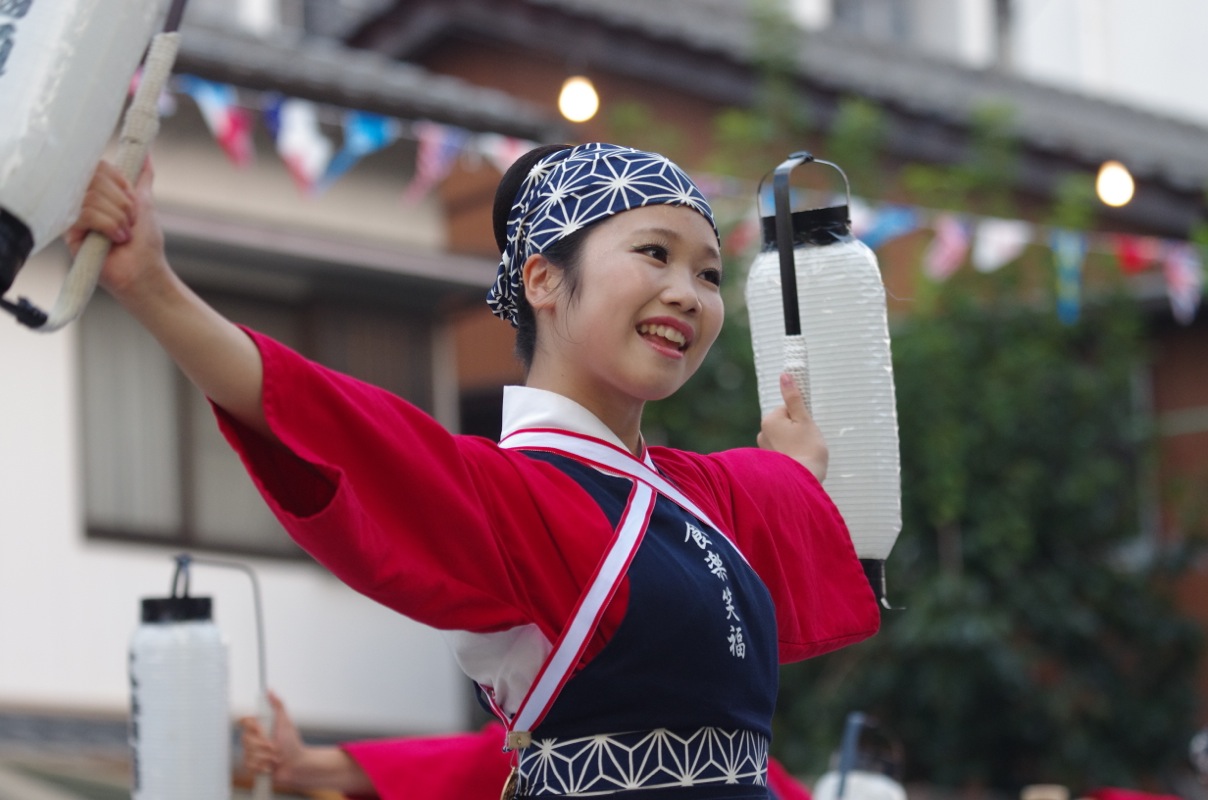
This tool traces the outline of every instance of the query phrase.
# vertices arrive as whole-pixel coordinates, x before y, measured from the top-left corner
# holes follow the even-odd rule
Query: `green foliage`
[[[715,173],[741,177],[758,178],[776,164],[769,165],[769,152],[788,154],[789,150],[776,147],[777,133],[774,124],[757,110],[730,108],[722,111],[713,120],[713,138],[715,147],[706,164],[706,168]]]
[[[948,165],[936,165],[914,162],[902,167],[900,178],[903,186],[915,201],[925,207],[965,210],[969,189],[966,175]]]
[[[607,109],[606,125],[609,132],[609,141],[624,143],[624,145],[663,154],[674,160],[678,159],[684,145],[684,137],[678,128],[664,121],[645,104],[635,101],[625,101],[610,104]]]
[[[1170,592],[1187,561],[1187,551],[1159,552],[1142,524],[1140,488],[1153,445],[1131,405],[1132,381],[1145,356],[1138,309],[1132,298],[1095,299],[1076,326],[1061,326],[1050,308],[1024,310],[1024,270],[1003,270],[989,277],[965,272],[944,284],[922,286],[912,317],[893,334],[902,458],[903,532],[888,563],[890,600],[904,609],[885,613],[882,633],[866,642],[784,670],[773,748],[792,770],[819,774],[838,743],[847,713],[864,710],[903,743],[907,780],[1012,792],[1031,782],[1063,782],[1077,794],[1098,785],[1161,787],[1161,777],[1179,766],[1192,728],[1193,674],[1202,644],[1197,626],[1176,612]],[[699,373],[673,398],[648,406],[645,429],[650,440],[703,451],[753,444],[759,419],[747,320],[739,295],[746,265],[727,264],[727,326]],[[1008,110],[988,107],[974,115],[966,150],[955,164],[908,164],[897,176],[913,202],[929,207],[1011,216],[1017,147]],[[764,80],[770,84],[753,109],[725,111],[715,120],[713,170],[734,176],[759,177],[793,148],[794,125],[769,98],[784,97],[790,54],[776,21],[784,0],[756,3],[756,34],[768,43]],[[847,171],[858,194],[887,182],[875,172],[885,132],[880,112],[866,100],[843,100],[824,154]],[[1091,176],[1062,177],[1054,193],[1049,224],[1072,229],[1089,229],[1097,209]],[[1208,224],[1191,231],[1194,242],[1208,248]]]
[[[854,187],[873,187],[879,183],[880,175],[879,157],[886,135],[885,115],[875,104],[863,98],[841,98],[835,121],[827,137],[826,159],[838,164],[847,174]]]
[[[1014,184],[1014,173],[1017,163],[1018,143],[1012,131],[1013,110],[1005,106],[987,105],[976,109],[973,115],[970,136],[970,157],[956,168],[962,178],[968,192],[973,195],[978,207],[985,213],[1006,216],[1012,214],[1011,190]]]
[[[1099,784],[1132,786],[1177,764],[1192,729],[1193,672],[1199,645],[1196,627],[1176,613],[1168,593],[1179,564],[1168,560],[1125,558],[1144,544],[1139,531],[1139,468],[1148,445],[1130,406],[1130,380],[1141,356],[1141,329],[1132,302],[1126,299],[1085,310],[1082,325],[1063,327],[1047,312],[996,311],[954,301],[942,316],[914,320],[896,333],[894,342],[903,474],[903,532],[889,563],[890,598],[905,609],[886,613],[881,634],[866,643],[784,670],[779,737],[782,755],[797,768],[818,770],[836,744],[844,715],[855,708],[871,714],[905,743],[908,777],[953,786],[981,785],[1016,791],[1024,783],[1057,781],[1082,790]]]
[[[1011,195],[1017,160],[1018,143],[1011,131],[1012,111],[998,106],[985,106],[975,111],[971,123],[968,151],[965,157],[953,164],[934,164],[912,163],[905,166],[901,173],[902,185],[916,202],[926,207],[978,212],[1006,217],[1013,213]]]
[[[759,80],[756,103],[757,111],[772,123],[778,136],[789,138],[804,134],[809,122],[809,111],[797,86],[796,68],[797,52],[801,45],[802,35],[793,18],[786,0],[751,0],[750,11],[754,36],[759,45],[752,51]]]
[[[801,147],[809,127],[809,111],[806,100],[798,85],[796,60],[803,36],[791,16],[786,0],[753,0],[750,6],[750,17],[755,41],[759,43],[753,50],[758,83],[751,107],[724,109],[715,117],[712,130],[715,150],[706,166],[712,171],[737,177],[758,178],[769,170],[769,152],[785,155]]]
[[[1085,230],[1091,227],[1094,220],[1097,200],[1093,176],[1082,174],[1069,174],[1060,179],[1055,189],[1051,214],[1052,224],[1059,227],[1077,230]]]
[[[1192,243],[1200,249],[1202,256],[1208,255],[1208,221],[1201,220],[1192,225],[1189,234],[1189,238]]]

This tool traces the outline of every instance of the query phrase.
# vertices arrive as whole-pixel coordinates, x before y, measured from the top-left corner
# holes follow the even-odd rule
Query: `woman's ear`
[[[562,270],[540,254],[534,254],[527,259],[522,268],[522,280],[524,287],[524,297],[535,312],[552,307],[555,301],[562,278]]]

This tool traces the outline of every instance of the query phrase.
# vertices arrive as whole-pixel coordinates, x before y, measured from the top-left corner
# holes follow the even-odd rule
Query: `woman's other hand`
[[[825,480],[828,463],[828,449],[821,432],[808,410],[799,387],[788,373],[780,375],[780,385],[784,404],[768,413],[762,420],[757,442],[761,448],[777,451],[789,456],[803,465],[821,482]]]

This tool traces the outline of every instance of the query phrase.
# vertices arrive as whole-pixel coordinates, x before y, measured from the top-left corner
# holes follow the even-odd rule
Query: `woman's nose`
[[[699,309],[701,302],[699,292],[694,280],[691,269],[685,267],[666,270],[667,282],[662,295],[665,302],[676,307],[685,312],[691,312]]]

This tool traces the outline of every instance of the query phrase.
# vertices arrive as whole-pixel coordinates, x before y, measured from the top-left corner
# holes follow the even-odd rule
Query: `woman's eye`
[[[703,271],[700,276],[706,281],[720,287],[722,280],[722,273],[720,269],[712,269],[712,268]]]
[[[668,252],[667,248],[661,245],[653,244],[648,244],[637,247],[635,251],[659,261],[664,262],[668,261]]]

